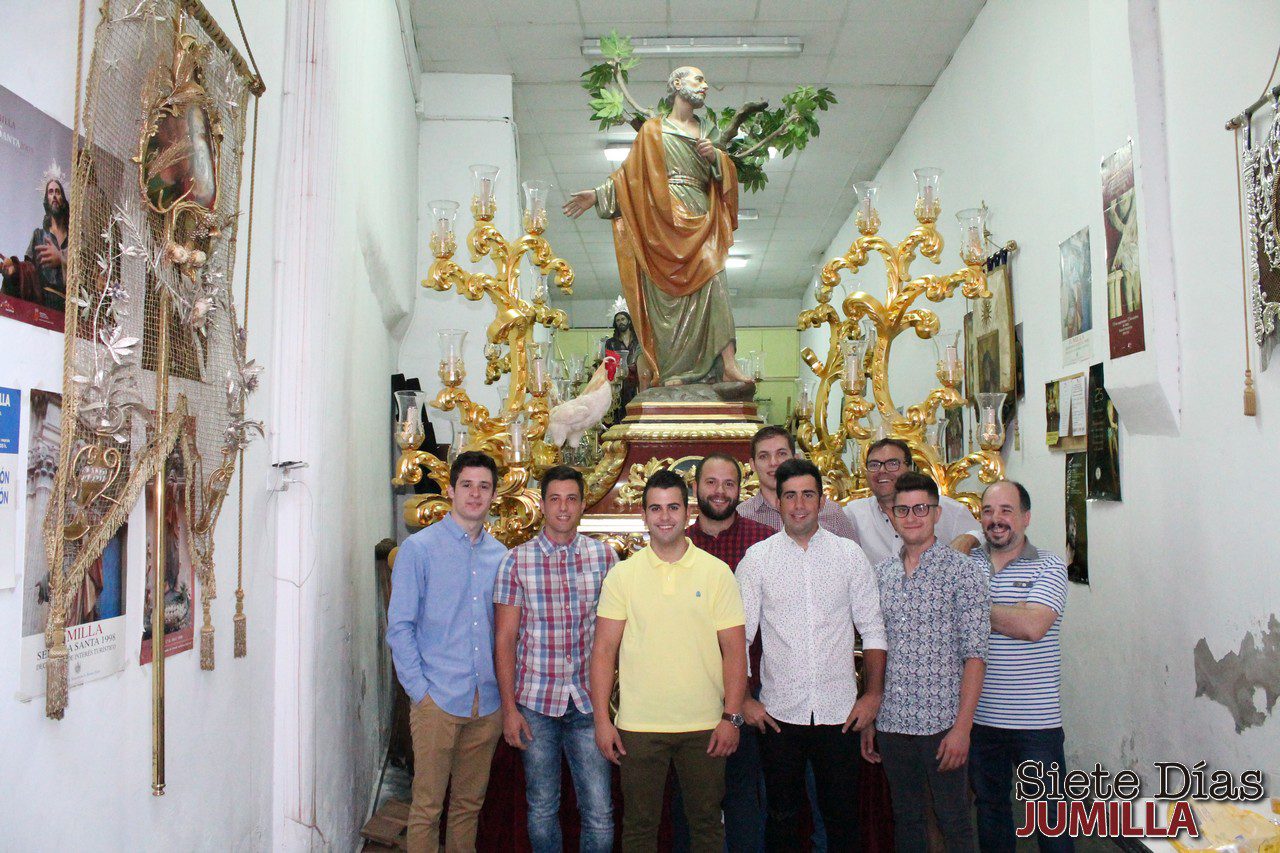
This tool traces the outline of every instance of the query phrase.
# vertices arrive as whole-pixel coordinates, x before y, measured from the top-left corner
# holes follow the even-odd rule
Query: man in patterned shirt
[[[751,464],[758,477],[760,488],[758,494],[739,505],[737,510],[741,515],[770,527],[775,531],[781,530],[783,525],[776,489],[775,472],[782,463],[796,456],[795,438],[786,430],[777,426],[764,426],[753,436],[751,444]],[[855,542],[859,542],[856,528],[836,502],[824,499],[818,513],[819,526],[837,535]]]
[[[891,511],[894,526],[903,543],[901,551],[876,565],[888,644],[884,697],[875,725],[863,728],[862,753],[869,762],[882,761],[890,787],[895,824],[895,842],[898,851],[926,850],[924,792],[930,790],[948,851],[972,850],[974,841],[970,819],[966,765],[975,710],[982,690],[990,624],[990,599],[985,572],[977,561],[950,548],[934,535],[939,513],[939,491],[934,481],[913,471],[899,477]]]
[[[501,700],[503,733],[508,744],[523,751],[528,809],[526,826],[534,853],[558,853],[563,847],[559,815],[562,753],[567,758],[581,816],[581,851],[611,851],[613,826],[610,765],[596,747],[589,680],[589,664],[594,637],[596,609],[604,577],[617,559],[611,547],[577,532],[584,507],[583,475],[570,466],[555,466],[541,480],[541,505],[545,526],[535,538],[509,551],[499,567],[495,589],[495,667]]]
[[[736,459],[721,451],[708,455],[697,464],[695,483],[699,514],[686,533],[694,545],[726,563],[734,573],[748,548],[774,534],[772,528],[738,514],[742,470]],[[727,849],[732,852],[759,850],[763,842],[764,809],[758,733],[744,726],[741,732],[737,750],[726,759],[723,809]],[[750,647],[751,674],[749,687],[752,696],[758,697],[760,688],[759,671],[761,645],[758,639]],[[676,819],[677,839],[681,836],[680,821]],[[683,815],[679,810],[672,810],[675,815]]]
[[[781,464],[776,473],[784,530],[748,550],[738,571],[748,636],[764,636],[763,685],[759,701],[746,700],[743,713],[748,723],[759,728],[769,802],[765,847],[770,851],[799,849],[798,816],[805,799],[805,762],[813,763],[817,797],[831,851],[859,850],[857,819],[848,797],[857,789],[858,733],[874,720],[882,698],[886,641],[875,576],[859,546],[818,527],[818,508],[822,499],[821,472],[809,461],[794,459]],[[862,636],[866,669],[866,689],[859,695],[855,671],[855,627]]]
[[[1013,770],[1024,761],[1038,761],[1046,768],[1056,763],[1059,772],[1065,772],[1064,739],[1059,695],[1061,678],[1059,629],[1066,602],[1067,572],[1064,562],[1051,552],[1036,549],[1025,536],[1031,517],[1031,497],[1019,483],[1003,480],[988,487],[983,495],[982,522],[986,543],[973,554],[988,567],[992,600],[988,663],[982,694],[976,710],[970,749],[971,778],[977,804],[979,845],[983,853],[1004,853],[1015,849],[1015,826],[1010,800]],[[1053,838],[1037,835],[1040,851],[1073,851],[1071,836]]]

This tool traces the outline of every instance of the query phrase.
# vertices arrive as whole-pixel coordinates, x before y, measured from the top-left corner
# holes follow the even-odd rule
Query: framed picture
[[[1009,254],[1004,248],[989,257],[987,261],[987,286],[992,295],[990,299],[980,299],[973,302],[972,334],[976,344],[977,388],[969,395],[972,400],[976,392],[1006,392],[1006,401],[1011,401],[1017,397],[1017,352],[1014,323]]]

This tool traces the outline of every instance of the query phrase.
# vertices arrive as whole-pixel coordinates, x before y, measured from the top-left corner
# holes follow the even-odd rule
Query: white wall
[[[270,436],[246,454],[244,553],[249,656],[239,661],[232,657],[236,535],[233,491],[218,530],[217,670],[201,672],[196,650],[169,659],[167,675],[167,795],[151,797],[151,668],[136,665],[141,630],[143,559],[141,518],[130,533],[126,628],[129,646],[124,672],[73,689],[64,721],[46,720],[42,701],[16,702],[20,592],[0,590],[0,630],[10,651],[0,654],[0,758],[7,794],[0,803],[5,845],[30,849],[157,850],[353,848],[375,783],[385,737],[372,545],[391,532],[387,426],[388,388],[416,277],[417,125],[394,2],[292,0],[239,6],[268,89],[260,110],[253,277],[249,307],[250,354],[267,364],[260,391],[250,399],[250,416],[266,419]],[[9,46],[0,55],[0,82],[68,126],[72,123],[77,4],[56,0],[39,6],[5,9]],[[0,385],[60,389],[62,336],[7,321],[0,323]],[[328,90],[310,93],[329,111],[324,126],[298,128],[309,164],[328,162],[323,180],[302,181],[305,163],[280,155],[299,139],[285,132],[286,115],[299,115],[303,88],[285,74],[286,59],[325,69]],[[301,445],[311,467],[298,476],[307,485],[276,494],[270,464]],[[311,235],[295,228],[300,210],[325,211],[329,219],[310,223],[329,240],[322,253]],[[238,43],[229,1],[209,0],[210,11]],[[277,575],[296,579],[289,612],[277,611]],[[312,51],[298,51],[298,28],[323,35]],[[293,388],[300,388],[306,408],[286,412]],[[284,331],[294,330],[299,349],[275,346]],[[242,221],[237,291],[247,243]],[[89,5],[87,45],[98,13]],[[294,252],[301,241],[312,254]]]
[[[1147,317],[1147,343],[1154,356],[1107,362],[1108,380],[1143,392],[1116,396],[1123,423],[1141,424],[1145,434],[1124,430],[1121,450],[1124,502],[1089,504],[1090,586],[1072,585],[1064,631],[1064,705],[1069,763],[1135,767],[1149,776],[1153,760],[1205,760],[1220,768],[1280,770],[1280,723],[1275,718],[1237,735],[1227,709],[1196,694],[1192,649],[1203,636],[1216,656],[1239,649],[1243,635],[1263,627],[1280,597],[1273,556],[1280,542],[1264,497],[1280,469],[1274,452],[1280,432],[1269,416],[1280,387],[1276,370],[1260,376],[1261,417],[1242,417],[1240,272],[1232,144],[1224,120],[1257,97],[1280,36],[1280,7],[1264,0],[1226,4],[1160,3],[1156,20],[1148,3],[990,0],[880,173],[883,234],[899,239],[909,229],[916,165],[942,167],[944,271],[960,267],[954,211],[986,200],[997,237],[1020,243],[1012,268],[1016,319],[1025,325],[1026,398],[1022,406],[1022,448],[1007,459],[1009,476],[1025,482],[1034,497],[1032,541],[1062,553],[1064,459],[1044,446],[1044,383],[1065,373],[1059,330],[1058,243],[1088,224],[1093,248],[1094,362],[1106,360],[1106,300],[1099,161],[1133,136],[1142,204],[1144,294],[1162,299],[1163,318]],[[932,350],[928,342],[902,342],[891,378],[897,403],[914,402],[932,382]],[[1169,198],[1171,241],[1158,239],[1160,195]],[[961,321],[964,301],[954,298],[939,311],[945,324]],[[850,220],[825,255],[843,254],[855,232]],[[863,273],[861,289],[883,293],[883,280]],[[1168,185],[1152,166],[1167,152]],[[1132,61],[1129,22],[1132,16],[1138,44]],[[1163,108],[1168,126],[1151,118]]]
[[[735,323],[738,327],[792,326],[801,308],[801,299],[793,298],[733,297],[732,304]],[[584,327],[609,326],[612,322],[614,298],[584,298],[563,300],[557,303],[553,297],[552,303],[563,308],[569,313],[570,325],[575,328]]]

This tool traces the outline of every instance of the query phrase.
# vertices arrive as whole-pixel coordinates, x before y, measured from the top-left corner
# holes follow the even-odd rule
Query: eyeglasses
[[[910,506],[904,505],[895,505],[891,507],[894,516],[898,518],[905,518],[909,511],[917,517],[924,517],[928,515],[930,511],[938,506],[938,504],[926,503],[921,503]]]
[[[866,469],[871,472],[876,472],[883,469],[889,472],[897,472],[904,464],[902,460],[894,459],[885,461],[877,460],[870,460],[866,462]]]

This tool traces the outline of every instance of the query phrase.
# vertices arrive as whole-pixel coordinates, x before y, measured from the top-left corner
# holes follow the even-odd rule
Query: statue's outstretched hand
[[[564,214],[570,218],[576,219],[588,210],[595,206],[597,198],[596,189],[587,189],[572,194],[562,209]]]

